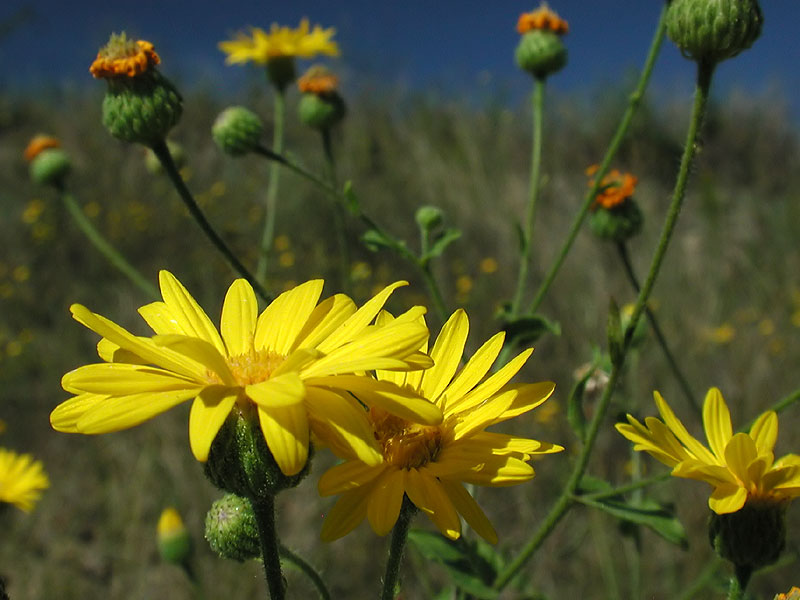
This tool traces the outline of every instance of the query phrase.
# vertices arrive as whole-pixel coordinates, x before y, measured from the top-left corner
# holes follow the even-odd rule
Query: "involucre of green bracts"
[[[71,162],[67,153],[59,148],[50,148],[42,151],[32,160],[29,166],[29,173],[32,180],[36,183],[42,185],[50,185],[59,186],[63,184],[64,179],[71,170]]]
[[[307,463],[299,473],[289,476],[283,474],[268,447],[264,438],[255,409],[248,407],[241,410],[235,408],[228,417],[213,442],[205,468],[205,474],[213,484],[221,489],[249,499],[256,499],[275,495],[282,490],[294,487],[309,473],[312,448],[309,448],[309,455]]]
[[[213,551],[223,558],[235,560],[241,562],[261,557],[261,549],[258,529],[254,513],[250,501],[237,495],[229,493],[213,503],[206,516],[205,525],[205,537]]]
[[[719,556],[731,562],[737,567],[756,569],[773,564],[778,559],[786,544],[786,525],[785,521],[786,503],[754,500],[747,503],[738,511],[720,515],[712,513],[709,523],[709,541]]]
[[[310,127],[320,130],[328,129],[343,119],[346,113],[346,106],[344,101],[338,93],[334,91],[319,94],[311,93],[306,93],[302,95],[298,107],[298,114],[301,122]]]
[[[268,60],[266,65],[267,77],[271,84],[282,94],[287,86],[296,80],[296,74],[295,61],[293,56],[277,56]]]
[[[226,153],[233,156],[240,156],[253,152],[259,146],[263,132],[263,124],[260,118],[252,111],[242,106],[233,106],[227,108],[220,113],[212,126],[212,136],[216,144]]]
[[[560,36],[552,31],[540,30],[532,30],[522,35],[515,52],[516,61],[519,67],[538,78],[544,78],[560,70],[567,64],[567,50]]]
[[[126,142],[139,143],[150,146],[164,139],[169,131],[178,121],[182,113],[182,98],[174,86],[154,68],[147,72],[135,77],[119,77],[107,80],[109,87],[103,102],[103,124],[113,136]]]
[[[594,234],[601,238],[613,241],[625,241],[640,232],[643,222],[643,215],[638,205],[631,197],[611,208],[599,207],[590,214],[589,221],[590,228]]]
[[[735,56],[752,45],[760,35],[763,23],[763,16],[758,0],[671,0],[666,17],[667,33],[670,39],[678,46],[685,56],[698,61],[713,64]]]

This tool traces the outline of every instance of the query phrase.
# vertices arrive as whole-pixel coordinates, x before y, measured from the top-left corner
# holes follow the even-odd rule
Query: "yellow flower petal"
[[[169,335],[157,335],[152,338],[156,345],[167,348],[193,361],[202,365],[209,371],[217,375],[224,384],[232,386],[236,383],[228,364],[224,357],[215,346],[200,338],[173,334]],[[202,378],[209,382],[208,376]]]
[[[512,403],[492,424],[496,424],[523,414],[538,407],[543,403],[551,396],[555,389],[555,383],[551,382],[539,382],[537,383],[513,386],[513,388],[516,394]]]
[[[346,492],[365,485],[376,479],[386,470],[386,466],[373,467],[356,460],[351,460],[334,466],[327,470],[320,478],[318,484],[319,494],[323,497]]]
[[[236,401],[238,394],[238,390],[222,386],[211,386],[206,388],[195,398],[190,412],[189,431],[190,447],[196,459],[201,462],[207,462],[210,448],[225,420],[230,413]]]
[[[757,450],[754,442],[746,433],[738,433],[730,439],[724,449],[724,456],[728,469],[737,477],[742,481],[745,487],[749,487],[752,482],[749,477],[748,468],[753,461],[757,458]]]
[[[450,501],[472,529],[487,541],[492,544],[496,544],[499,540],[497,534],[486,515],[477,503],[460,483],[441,480],[440,484],[447,495]]]
[[[655,401],[664,422],[680,441],[694,457],[708,464],[719,464],[722,460],[722,456],[718,459],[705,447],[695,438],[691,436],[683,425],[677,418],[669,406],[664,400],[658,391],[654,392]]]
[[[258,303],[252,287],[245,279],[237,279],[229,288],[224,301],[220,324],[221,334],[226,347],[228,356],[235,356],[250,352],[253,347],[253,340],[258,314]]]
[[[466,393],[478,384],[492,366],[502,348],[505,335],[503,332],[499,332],[482,345],[475,353],[464,367],[456,376],[443,393],[444,398],[440,403],[443,409],[448,409],[450,400],[462,398]]]
[[[356,305],[347,295],[337,294],[319,303],[308,318],[303,328],[297,336],[295,342],[291,350],[293,351],[299,348],[314,348],[326,338],[352,315],[356,312]]]
[[[225,355],[225,347],[217,330],[205,312],[188,292],[184,286],[168,271],[162,270],[159,274],[159,283],[164,301],[183,330],[189,335],[195,336],[211,344],[221,355]]]
[[[422,377],[421,387],[422,395],[435,402],[451,381],[461,361],[469,330],[469,320],[463,309],[456,310],[442,328],[430,353],[434,366],[427,370]]]
[[[262,382],[245,386],[245,393],[258,407],[268,410],[274,408],[296,406],[301,405],[306,395],[306,387],[296,373],[289,372]]]
[[[406,494],[419,510],[427,514],[442,534],[451,539],[457,539],[461,532],[461,526],[457,511],[437,479],[417,469],[409,469],[406,473]]]
[[[363,521],[366,516],[367,507],[371,486],[357,488],[342,495],[326,516],[322,527],[320,536],[322,541],[331,542],[345,535],[354,529]]]
[[[485,428],[493,423],[508,410],[517,395],[515,390],[508,390],[485,400],[483,403],[469,411],[460,411],[458,421],[452,428],[454,440],[459,440]]]
[[[710,509],[718,514],[728,514],[740,510],[744,505],[747,497],[747,493],[745,489],[737,485],[731,484],[725,484],[716,487],[709,498],[708,504]]]
[[[719,461],[722,461],[725,454],[726,448],[733,434],[730,413],[719,389],[715,388],[710,388],[706,396],[703,408],[703,421],[707,438],[711,449],[714,453]]]
[[[446,414],[468,410],[478,405],[497,392],[521,369],[533,351],[532,349],[527,349],[519,354],[500,369],[472,390],[460,398],[454,396],[449,388],[445,393],[446,404],[444,408]],[[464,370],[471,369],[471,360],[464,368]]]
[[[405,470],[392,469],[384,472],[380,478],[376,480],[367,504],[367,517],[371,527],[376,534],[383,536],[389,533],[395,525],[401,508],[405,490]]]
[[[84,393],[69,399],[61,403],[51,412],[50,419],[51,426],[58,431],[69,433],[79,433],[77,426],[77,422],[88,412],[103,402],[107,400],[108,396],[103,394]]]
[[[195,396],[198,388],[153,393],[149,392],[109,398],[90,409],[77,421],[76,427],[79,433],[90,434],[107,433],[127,429],[140,424]]]
[[[718,465],[714,465],[705,463],[696,459],[690,458],[680,463],[673,468],[672,475],[674,476],[698,480],[707,482],[715,486],[722,486],[728,484],[739,485],[738,481],[728,468]]]
[[[98,363],[80,367],[65,374],[62,378],[62,387],[67,391],[77,394],[85,392],[110,395],[119,395],[187,389],[200,389],[204,384],[162,369],[146,366],[121,363]]]
[[[255,331],[254,345],[256,350],[267,349],[286,356],[292,348],[297,337],[314,309],[321,294],[324,283],[322,280],[311,280],[293,288],[279,295],[261,314],[258,318]]]
[[[115,362],[133,364],[147,364],[147,361],[132,352],[125,350],[103,337],[97,344],[98,356],[106,362]]]
[[[759,455],[766,454],[772,454],[777,439],[778,431],[778,423],[777,414],[773,411],[767,411],[758,417],[751,427],[749,434],[754,441]]]
[[[258,406],[258,412],[261,428],[268,446],[276,462],[283,473],[288,476],[294,475],[300,472],[305,465],[308,457],[309,427],[305,408],[301,403],[297,405],[266,409]]]
[[[140,315],[156,334],[167,334],[192,335],[192,331],[184,328],[180,321],[166,303],[162,302],[153,302],[139,308],[138,311]]]

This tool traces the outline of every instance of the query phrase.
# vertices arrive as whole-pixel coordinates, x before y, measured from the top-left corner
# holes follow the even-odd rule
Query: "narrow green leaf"
[[[350,180],[345,182],[343,189],[343,195],[345,202],[345,206],[350,213],[354,215],[360,214],[361,210],[359,201],[354,191],[352,181]]]
[[[610,499],[594,500],[586,498],[581,498],[581,502],[587,505],[604,511],[622,520],[647,527],[668,541],[679,546],[684,549],[688,547],[688,539],[684,528],[675,516],[671,507],[663,506],[650,499],[645,499],[635,506],[618,499]]]
[[[544,334],[549,332],[559,336],[561,332],[560,323],[548,320],[545,316],[537,314],[536,315],[524,316],[508,321],[504,324],[503,329],[506,333],[506,342],[521,345],[532,344]]]
[[[585,441],[586,425],[586,419],[583,407],[583,398],[586,386],[588,381],[595,371],[595,365],[592,365],[583,376],[573,387],[567,401],[567,420],[573,431],[581,442]]]
[[[453,242],[460,238],[462,234],[461,230],[448,228],[434,241],[430,248],[423,257],[423,260],[441,256],[445,249]]]
[[[362,241],[369,250],[376,252],[382,249],[394,249],[396,246],[396,241],[379,231],[374,229],[370,229],[363,233],[361,237]]]

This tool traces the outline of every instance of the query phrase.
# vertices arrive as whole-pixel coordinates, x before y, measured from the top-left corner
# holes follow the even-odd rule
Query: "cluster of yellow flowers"
[[[306,467],[311,437],[346,461],[324,473],[318,486],[322,495],[342,494],[325,523],[322,537],[332,540],[349,532],[366,516],[375,531],[384,535],[395,525],[404,494],[450,538],[460,537],[459,513],[482,537],[496,542],[494,530],[463,484],[506,486],[530,480],[535,474],[528,461],[535,455],[559,452],[563,447],[526,438],[484,431],[487,427],[528,412],[543,403],[553,392],[554,384],[508,385],[533,351],[528,349],[486,378],[503,345],[504,333],[495,334],[459,371],[469,328],[466,313],[457,310],[444,326],[429,353],[423,307],[415,306],[395,318],[382,309],[392,293],[405,282],[392,283],[360,307],[342,293],[319,302],[324,282],[314,279],[282,293],[258,315],[256,295],[246,280],[238,279],[230,286],[223,305],[219,330],[178,280],[165,270],[159,276],[163,301],[144,305],[138,311],[155,334],[151,337],[137,336],[79,304],[70,308],[75,319],[101,336],[97,351],[103,362],[81,367],[63,376],[63,388],[76,395],[53,410],[51,423],[58,431],[93,434],[130,428],[190,399],[189,444],[197,460],[206,462],[213,442],[229,415],[254,415],[270,451],[284,475],[296,475]]]

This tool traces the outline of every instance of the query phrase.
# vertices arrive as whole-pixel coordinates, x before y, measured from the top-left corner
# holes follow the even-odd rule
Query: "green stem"
[[[269,255],[272,249],[274,239],[275,225],[280,176],[280,170],[278,165],[274,163],[270,165],[269,179],[265,204],[266,212],[264,226],[255,276],[260,283],[266,280]],[[275,88],[274,93],[274,118],[273,141],[273,152],[280,155],[283,151],[284,137],[285,105],[285,98],[283,89]]]
[[[632,491],[637,491],[656,483],[660,483],[669,480],[671,476],[671,472],[666,472],[661,474],[644,479],[640,479],[631,483],[606,490],[585,494],[580,494],[573,497],[574,500],[579,501],[585,500],[594,501],[610,498],[623,495]]]
[[[423,265],[421,261],[414,256],[414,261],[420,270],[424,282],[428,290],[437,314],[443,324],[449,318],[449,312],[440,289],[430,267],[430,262],[425,262]]]
[[[728,600],[743,600],[745,597],[745,591],[749,582],[752,571],[751,567],[735,566],[735,573],[733,577],[731,577],[729,591],[727,596]]]
[[[275,522],[275,515],[274,496],[268,495],[258,498],[250,498],[258,529],[265,574],[270,594],[271,600],[283,600],[285,596],[285,587],[281,569],[279,547]]]
[[[583,446],[564,489],[538,530],[516,558],[498,576],[493,587],[499,590],[505,587],[523,566],[535,553],[541,544],[573,505],[573,498],[585,471],[595,442],[621,374],[634,330],[646,305],[665,256],[685,195],[691,165],[695,154],[699,131],[704,117],[714,65],[699,63],[694,103],[685,146],[672,198],[655,253],[652,259],[646,280],[638,296],[630,321],[626,330],[621,357],[612,367],[609,379],[589,424]]]
[[[251,284],[258,295],[265,301],[270,301],[272,297],[261,284],[246,268],[212,227],[202,212],[179,173],[165,142],[161,140],[151,148],[160,161],[164,169],[190,213],[205,234],[216,248],[227,260],[233,269]]]
[[[698,415],[702,415],[702,410],[674,356],[670,349],[662,330],[659,325],[656,316],[649,306],[645,306],[645,312],[654,334],[671,369],[690,405]],[[631,285],[637,293],[640,292],[640,285],[636,275],[628,252],[626,242],[620,241],[616,245],[620,258],[624,264],[625,271]]]
[[[400,571],[403,555],[409,532],[412,519],[416,511],[415,506],[405,497],[403,503],[397,522],[392,530],[392,534],[389,551],[389,555],[384,576],[382,592],[380,596],[381,600],[394,600],[396,589],[398,585]]]
[[[781,412],[795,403],[800,399],[800,389],[798,389],[779,400],[768,409],[777,413]],[[748,431],[757,418],[754,418],[741,429],[741,431]]]
[[[512,319],[518,316],[521,305],[529,270],[536,210],[540,187],[541,158],[543,141],[543,110],[545,83],[545,79],[537,77],[534,82],[534,89],[532,97],[532,115],[533,129],[529,191],[529,196],[523,232],[522,246],[515,293],[511,304],[510,315]]]
[[[322,578],[312,565],[300,556],[281,544],[279,548],[280,555],[288,562],[304,574],[312,583],[316,589],[320,597],[324,600],[330,600],[331,596]]]
[[[645,92],[665,34],[666,5],[662,11],[644,66],[634,92],[630,95],[627,108],[622,118],[596,173],[593,184],[586,194],[583,204],[573,223],[565,241],[556,259],[539,288],[529,308],[530,313],[536,312],[560,269],[562,264],[567,256],[596,195],[600,185],[628,130]]]
[[[62,200],[75,223],[90,242],[109,262],[123,274],[137,287],[148,296],[154,299],[161,298],[155,286],[138,271],[134,266],[130,264],[118,250],[112,246],[87,217],[72,194],[64,189],[59,188]]]
[[[336,233],[339,252],[340,287],[346,294],[349,290],[350,260],[349,246],[347,239],[345,217],[345,209],[341,201],[334,197],[334,226]],[[324,128],[321,133],[323,146],[326,162],[327,178],[332,189],[338,189],[338,185],[336,173],[336,166],[331,137],[330,128]]]

